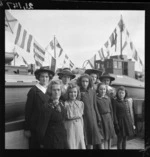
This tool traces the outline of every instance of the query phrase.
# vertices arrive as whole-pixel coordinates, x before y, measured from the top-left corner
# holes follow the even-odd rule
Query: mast
[[[14,58],[14,67],[15,65],[15,56],[16,58],[15,50],[15,46],[13,50]]]
[[[55,36],[54,34],[54,57],[56,60],[56,46],[55,41],[56,43],[55,39],[56,41]]]

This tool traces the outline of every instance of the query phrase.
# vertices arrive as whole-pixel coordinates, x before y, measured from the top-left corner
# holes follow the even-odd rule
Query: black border
[[[49,1],[44,1],[39,0],[35,1],[30,0],[30,1],[25,0],[24,2],[24,0],[19,2],[24,3],[32,3],[34,7],[34,9],[42,9],[67,10],[145,10],[145,65],[145,83],[145,97],[145,129],[146,127],[145,136],[145,141],[146,149],[150,144],[150,136],[149,123],[150,125],[149,118],[149,110],[150,112],[149,98],[150,88],[148,88],[149,77],[150,77],[149,65],[147,64],[149,60],[148,55],[150,52],[150,48],[149,44],[150,40],[150,3],[146,2],[111,2],[103,1],[105,2],[93,1],[69,1],[65,0]],[[4,99],[4,91],[5,93],[4,84],[4,77],[1,76],[1,86],[0,88],[2,92],[0,97],[3,98],[1,101],[0,109],[1,113],[0,114],[1,118],[0,123],[1,121],[0,132],[0,151],[2,151],[3,155],[8,155],[29,156],[29,155],[36,156],[50,156],[59,153],[59,155],[84,155],[89,156],[98,155],[103,156],[101,155],[118,156],[128,156],[133,155],[137,157],[140,156],[146,156],[150,155],[150,151],[145,149],[144,151],[140,150],[127,150],[123,151],[119,150],[90,150],[83,151],[79,150],[78,151],[70,150],[39,150],[33,151],[35,150],[5,150],[4,147],[5,131],[4,127],[5,121],[5,117],[4,119],[5,114]],[[4,22],[4,10],[8,8],[6,4],[7,0],[2,0],[3,5],[1,6],[0,7],[0,19],[3,19],[3,20],[0,20],[0,33],[2,38],[0,46],[1,53],[0,60],[1,58],[0,65],[1,63],[0,69],[3,74],[5,73],[4,66],[5,57],[4,55],[5,49]],[[19,1],[15,1],[11,0],[8,2],[17,2]]]

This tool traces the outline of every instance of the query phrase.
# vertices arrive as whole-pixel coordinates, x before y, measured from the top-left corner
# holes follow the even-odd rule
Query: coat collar
[[[103,98],[107,99],[110,98],[106,95],[102,97],[98,95],[96,96],[100,99],[104,99]]]
[[[39,89],[45,94],[47,90],[48,89],[44,87],[38,83],[37,82],[36,87]]]

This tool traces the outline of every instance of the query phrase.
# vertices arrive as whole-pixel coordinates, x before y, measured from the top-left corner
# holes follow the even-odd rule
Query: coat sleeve
[[[40,111],[39,114],[39,120],[37,124],[36,130],[38,135],[39,143],[42,144],[43,144],[44,137],[47,129],[48,123],[49,125],[49,119],[50,121],[53,110],[52,112],[53,109],[50,107],[48,102],[46,102],[42,105],[40,106],[42,106]]]
[[[93,101],[94,105],[93,103],[96,114],[96,117],[98,122],[101,122],[101,116],[98,110],[97,103],[96,92],[94,92],[94,94],[93,98],[94,100]]]
[[[114,123],[114,116],[112,104],[112,100],[110,99],[109,98],[109,103],[111,114],[111,116]]]
[[[35,93],[36,91],[32,89],[31,88],[27,95],[27,100],[25,106],[25,124],[24,129],[26,130],[30,130],[30,122],[33,110],[34,106],[35,97]]]
[[[118,121],[116,113],[117,113],[116,102],[117,104],[116,100],[112,100],[113,112],[114,124],[117,125],[118,125]]]

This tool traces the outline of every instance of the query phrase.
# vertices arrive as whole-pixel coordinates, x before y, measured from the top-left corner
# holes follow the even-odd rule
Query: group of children
[[[65,100],[66,118],[65,124],[67,131],[67,138],[70,149],[86,149],[84,148],[90,149],[94,148],[103,149],[111,149],[111,141],[117,134],[117,149],[126,149],[126,140],[127,136],[132,136],[134,133],[133,125],[132,125],[130,117],[130,110],[128,110],[127,93],[126,89],[123,87],[118,88],[115,99],[115,90],[110,86],[110,82],[115,79],[108,74],[103,74],[101,82],[98,82],[95,87],[94,84],[97,80],[97,75],[100,71],[93,69],[88,69],[85,73],[78,78],[77,82],[69,85],[66,92],[67,93],[66,102]],[[109,82],[107,85],[106,81]]]
[[[63,121],[66,131],[67,136],[66,137],[67,149],[111,149],[111,141],[117,134],[117,149],[126,149],[126,142],[127,136],[131,136],[134,135],[134,130],[132,122],[128,105],[128,101],[126,100],[127,96],[127,90],[123,87],[119,87],[117,91],[115,97],[115,90],[109,85],[105,82],[110,82],[115,79],[108,74],[103,74],[100,78],[101,82],[96,83],[98,74],[102,75],[100,71],[93,69],[88,70],[82,75],[78,78],[76,82],[69,83],[71,79],[75,78],[75,75],[70,72],[69,69],[64,69],[64,72],[58,73],[59,77],[62,81],[61,90],[61,95],[60,99],[63,102],[61,106],[64,119]],[[47,90],[49,90],[49,85]]]

